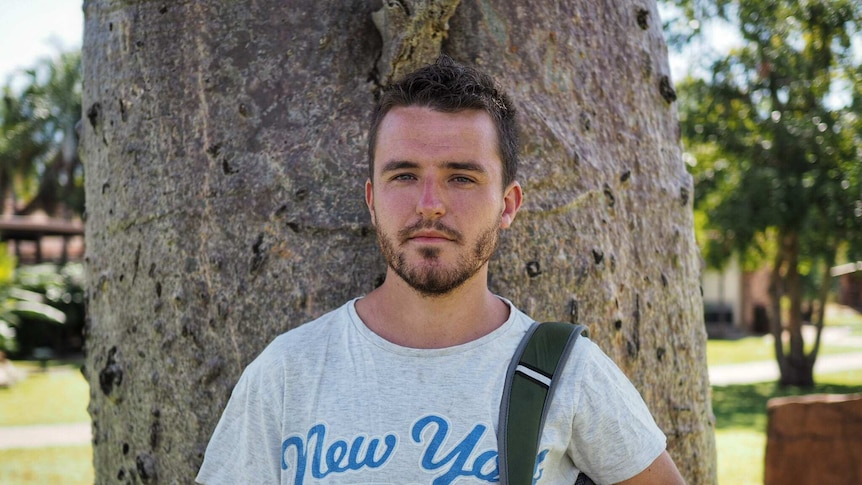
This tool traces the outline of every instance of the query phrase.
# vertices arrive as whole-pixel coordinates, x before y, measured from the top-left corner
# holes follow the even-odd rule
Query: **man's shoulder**
[[[343,331],[349,324],[348,303],[315,319],[288,330],[275,337],[247,366],[243,374],[251,378],[257,378],[270,377],[283,374],[287,370],[299,365],[308,366],[319,356],[327,354],[323,350],[335,332]]]
[[[275,337],[264,352],[287,348],[302,348],[324,342],[329,339],[330,333],[342,331],[350,325],[351,316],[350,308],[354,302],[350,301],[314,319],[287,330]]]
[[[301,324],[282,333],[276,337],[270,345],[303,345],[326,338],[326,335],[330,332],[343,330],[349,324],[351,319],[350,310],[352,300],[314,319]]]

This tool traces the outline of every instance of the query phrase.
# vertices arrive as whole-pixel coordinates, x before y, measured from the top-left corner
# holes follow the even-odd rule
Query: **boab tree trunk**
[[[363,202],[367,119],[380,83],[444,52],[487,69],[506,85],[521,109],[524,142],[522,174],[527,203],[513,229],[507,232],[492,268],[492,288],[538,318],[576,320],[590,325],[594,339],[621,365],[644,395],[669,440],[669,448],[690,484],[714,483],[714,451],[696,251],[691,214],[691,181],[681,161],[667,56],[654,1],[599,0],[574,2],[442,1],[367,2],[338,0],[129,2],[85,0],[83,156],[87,172],[87,259],[89,311],[86,371],[90,384],[97,483],[188,483],[195,474],[212,429],[243,367],[276,335],[372,289],[385,274]]]

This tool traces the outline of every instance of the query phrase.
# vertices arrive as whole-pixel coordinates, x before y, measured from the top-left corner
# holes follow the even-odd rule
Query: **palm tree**
[[[81,117],[81,57],[79,51],[62,53],[54,59],[43,59],[34,67],[12,77],[3,89],[3,102],[0,106],[0,197],[0,213],[13,213],[17,215],[26,215],[40,209],[52,216],[69,215],[61,213],[66,209],[78,214],[83,212],[83,167],[77,153],[78,138],[75,127]],[[10,197],[13,203],[11,209],[5,206]],[[15,90],[15,84],[23,84],[23,89]]]

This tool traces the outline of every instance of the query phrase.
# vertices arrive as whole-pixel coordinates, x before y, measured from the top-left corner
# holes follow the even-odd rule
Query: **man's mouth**
[[[438,222],[432,222],[422,221],[401,231],[401,241],[410,241],[426,243],[434,243],[455,242],[459,241],[461,237],[458,232]]]
[[[409,240],[420,242],[434,243],[437,242],[445,242],[452,241],[451,237],[443,233],[435,231],[420,231],[415,233],[409,237]]]

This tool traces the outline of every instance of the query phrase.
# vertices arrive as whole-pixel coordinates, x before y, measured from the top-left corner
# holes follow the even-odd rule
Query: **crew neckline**
[[[347,309],[351,323],[364,338],[374,345],[382,349],[396,354],[414,356],[443,356],[461,353],[469,351],[493,341],[510,330],[514,324],[518,310],[510,301],[502,297],[496,296],[509,307],[509,315],[506,321],[493,331],[483,336],[468,342],[448,347],[427,349],[402,346],[394,343],[384,338],[369,328],[356,311],[355,303],[363,297],[358,297],[348,302]]]

